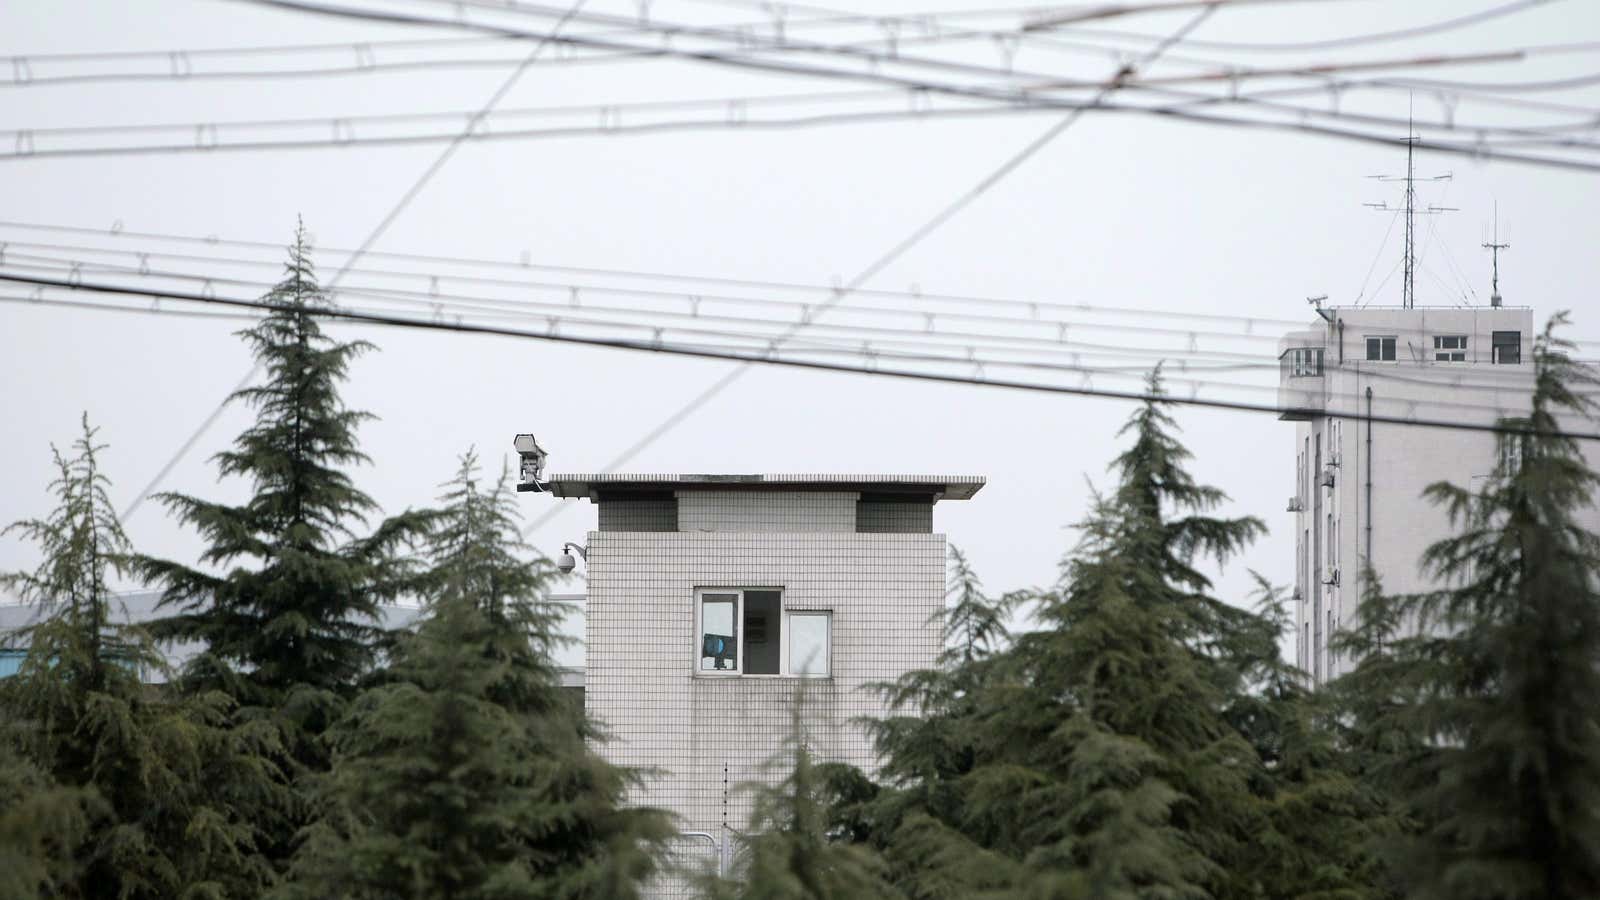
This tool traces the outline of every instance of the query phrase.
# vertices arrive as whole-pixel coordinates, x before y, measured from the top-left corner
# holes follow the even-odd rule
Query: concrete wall
[[[744,829],[751,812],[747,793],[733,789],[742,782],[783,777],[762,765],[780,749],[790,727],[790,705],[798,689],[805,688],[804,719],[812,746],[821,757],[873,769],[874,760],[866,733],[850,720],[884,711],[863,685],[933,664],[941,642],[937,626],[928,621],[943,605],[945,537],[937,534],[855,534],[853,496],[812,493],[772,519],[755,515],[751,498],[773,500],[773,494],[726,494],[726,513],[704,503],[714,491],[682,494],[687,521],[727,526],[722,532],[638,533],[596,532],[589,534],[586,708],[612,735],[600,751],[614,763],[660,770],[632,799],[671,810],[682,817],[681,830],[720,833],[722,823]],[[780,587],[785,608],[832,612],[831,677],[696,675],[695,592],[700,587]],[[827,531],[759,532],[752,521],[840,525],[848,512],[850,523]]]

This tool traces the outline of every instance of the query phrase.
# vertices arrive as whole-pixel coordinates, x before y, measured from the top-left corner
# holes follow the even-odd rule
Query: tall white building
[[[844,761],[872,772],[876,764],[869,737],[857,718],[885,713],[869,684],[933,665],[942,643],[937,616],[944,603],[946,540],[932,525],[937,501],[970,499],[983,485],[982,477],[828,475],[556,475],[546,485],[557,498],[587,498],[598,506],[598,527],[587,539],[585,706],[610,735],[600,750],[610,761],[652,772],[633,802],[664,808],[678,815],[680,829],[726,840],[731,831],[747,827],[750,796],[736,789],[743,782],[781,779],[785,773],[765,769],[791,730],[791,700],[804,687],[803,719],[810,747],[822,759]]]
[[[1311,329],[1289,333],[1279,343],[1280,375],[1278,405],[1296,425],[1295,481],[1287,506],[1294,516],[1296,543],[1294,594],[1297,663],[1319,683],[1346,671],[1353,663],[1329,652],[1328,638],[1354,615],[1360,598],[1363,563],[1370,563],[1388,593],[1414,592],[1431,586],[1418,564],[1425,547],[1451,532],[1447,514],[1421,496],[1428,484],[1443,480],[1468,487],[1493,471],[1497,444],[1493,432],[1420,426],[1371,417],[1491,425],[1498,417],[1526,413],[1532,386],[1532,310],[1497,306],[1486,308],[1408,308],[1338,307],[1322,309]]]

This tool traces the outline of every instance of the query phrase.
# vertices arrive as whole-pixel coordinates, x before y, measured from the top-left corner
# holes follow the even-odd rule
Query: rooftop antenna
[[[1414,168],[1414,149],[1421,136],[1414,133],[1412,114],[1408,107],[1408,132],[1405,142],[1407,149],[1406,172],[1404,176],[1377,175],[1368,177],[1381,182],[1404,182],[1404,206],[1400,208],[1391,207],[1386,203],[1366,203],[1365,206],[1381,211],[1405,213],[1404,247],[1404,276],[1402,284],[1402,307],[1408,309],[1415,307],[1415,289],[1414,278],[1416,263],[1415,229],[1414,222],[1416,214],[1432,215],[1457,210],[1453,208],[1430,205],[1424,209],[1417,210],[1415,200],[1415,184],[1417,180]],[[1428,181],[1450,181],[1454,176],[1450,173],[1422,179]]]
[[[1500,250],[1510,248],[1509,243],[1501,243],[1498,238],[1498,205],[1496,200],[1495,207],[1494,236],[1491,242],[1485,243],[1481,247],[1492,250],[1492,291],[1490,301],[1491,306],[1497,308],[1502,306],[1502,298],[1498,289],[1498,254]]]

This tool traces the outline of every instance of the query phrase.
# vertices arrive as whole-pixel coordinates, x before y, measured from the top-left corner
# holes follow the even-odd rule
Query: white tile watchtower
[[[882,713],[879,700],[862,686],[933,665],[940,648],[939,613],[944,594],[946,540],[932,531],[935,502],[971,498],[985,482],[981,477],[893,475],[555,475],[547,487],[556,498],[587,498],[598,506],[598,529],[588,535],[585,707],[610,733],[601,751],[610,761],[657,771],[631,800],[677,813],[681,830],[717,834],[746,827],[749,799],[734,786],[770,776],[761,765],[779,751],[790,727],[790,702],[803,682],[808,743],[820,758],[875,768],[869,738],[854,718]]]

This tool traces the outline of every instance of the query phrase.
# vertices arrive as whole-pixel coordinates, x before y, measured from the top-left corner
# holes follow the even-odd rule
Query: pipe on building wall
[[[1365,390],[1367,412],[1365,510],[1365,552],[1364,567],[1372,566],[1371,556],[1372,550],[1372,482],[1373,462],[1372,455],[1373,437],[1372,430],[1373,426],[1372,415],[1373,391],[1370,385]]]

